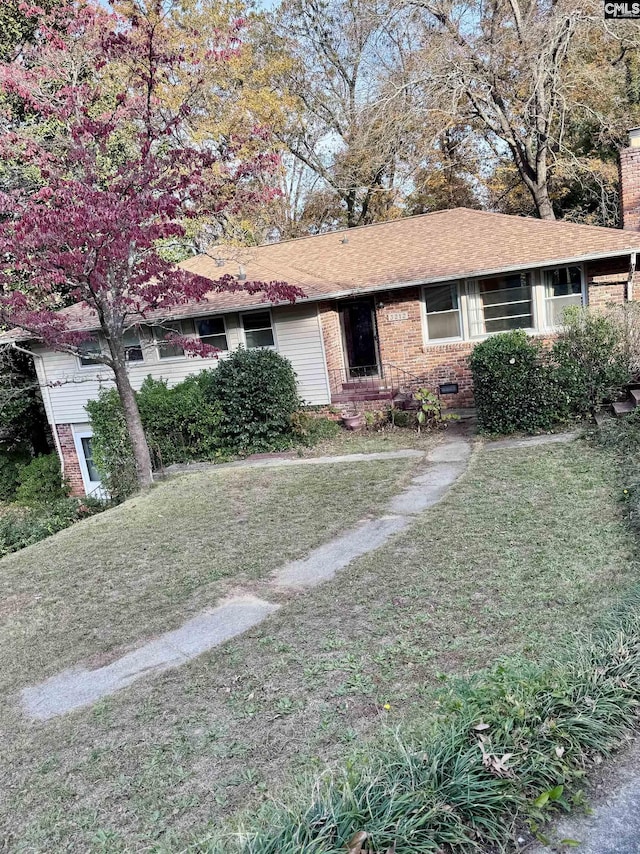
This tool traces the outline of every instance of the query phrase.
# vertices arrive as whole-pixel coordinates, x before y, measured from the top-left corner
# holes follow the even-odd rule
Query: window
[[[533,328],[532,290],[529,273],[523,272],[480,280],[477,284],[477,292],[472,303],[471,325],[473,334],[492,333],[524,328]]]
[[[424,288],[427,323],[427,332],[429,340],[460,338],[462,333],[458,283],[451,283]]]
[[[123,340],[126,361],[131,362],[135,362],[144,361],[142,346],[139,335],[134,330],[130,330],[125,333]]]
[[[228,346],[224,320],[224,317],[210,317],[196,320],[196,330],[202,342],[210,345],[224,351],[228,350]]]
[[[581,271],[579,267],[564,267],[545,272],[545,297],[547,326],[553,327],[561,325],[565,309],[570,306],[579,306],[583,304]]]
[[[90,437],[81,437],[81,444],[90,482],[100,482],[101,478],[100,474],[95,464],[93,455],[92,438]]]
[[[247,348],[257,348],[274,346],[275,342],[272,328],[270,312],[266,311],[243,315],[243,325],[245,333],[245,339]]]
[[[92,367],[99,363],[91,356],[100,354],[102,350],[98,339],[90,339],[79,344],[79,359],[81,367]]]
[[[178,344],[165,340],[173,335],[184,336],[189,334],[193,335],[193,324],[190,320],[164,324],[163,327],[154,327],[154,334],[160,359],[178,358],[184,356],[184,348]]]

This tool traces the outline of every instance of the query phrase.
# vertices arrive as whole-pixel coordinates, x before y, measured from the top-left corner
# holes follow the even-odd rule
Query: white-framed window
[[[223,316],[214,316],[210,317],[200,318],[195,321],[196,331],[202,342],[217,348],[222,351],[228,351],[228,344],[226,330],[225,321]]]
[[[79,364],[81,368],[88,368],[95,367],[100,364],[93,356],[101,354],[102,350],[101,343],[97,337],[85,340],[79,345],[78,350],[79,351],[78,358]]]
[[[469,284],[469,314],[471,337],[518,329],[533,329],[535,326],[531,277],[529,271],[521,271],[478,280]]]
[[[161,360],[184,357],[184,348],[178,344],[167,340],[173,335],[184,336],[193,335],[194,331],[194,326],[193,322],[189,320],[183,321],[173,321],[154,327],[154,336],[156,344],[158,356]]]
[[[242,321],[246,346],[248,349],[253,348],[262,348],[275,346],[275,338],[272,325],[271,312],[267,311],[254,312],[242,315]]]
[[[440,284],[424,287],[424,295],[427,337],[429,341],[460,340],[463,334],[459,282]]]
[[[93,434],[89,426],[81,425],[74,425],[73,430],[74,442],[86,494],[96,497],[107,498],[106,493],[101,482],[101,475],[95,463],[93,447]]]
[[[545,291],[545,314],[547,327],[556,327],[562,325],[564,310],[571,306],[582,306],[584,302],[584,285],[581,267],[576,266],[568,266],[544,271],[543,276]]]
[[[143,349],[140,337],[136,331],[132,329],[125,332],[123,339],[125,358],[126,362],[140,362],[144,361]]]

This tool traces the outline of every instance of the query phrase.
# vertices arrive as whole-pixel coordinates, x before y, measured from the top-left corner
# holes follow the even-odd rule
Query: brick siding
[[[468,358],[476,343],[468,341],[456,343],[425,344],[420,289],[416,287],[396,291],[380,292],[375,295],[375,308],[381,364],[395,366],[410,375],[414,380],[413,385],[426,387],[435,392],[440,384],[458,383],[458,394],[442,396],[442,404],[448,408],[464,408],[473,406],[473,387]],[[589,304],[596,308],[626,300],[629,265],[628,257],[590,262],[585,269]],[[344,377],[344,365],[338,301],[320,304],[321,318],[327,362],[333,392],[339,391]],[[359,409],[382,409],[385,405],[383,401],[364,401],[355,406]],[[640,273],[635,278],[634,299],[640,299]],[[543,343],[550,344],[554,338],[546,336]]]
[[[619,165],[620,209],[622,223],[624,230],[640,231],[640,148],[633,148],[629,147],[620,151]]]
[[[63,457],[65,478],[69,481],[71,489],[71,495],[78,497],[85,495],[85,487],[76,450],[72,428],[71,424],[58,424],[56,427]]]

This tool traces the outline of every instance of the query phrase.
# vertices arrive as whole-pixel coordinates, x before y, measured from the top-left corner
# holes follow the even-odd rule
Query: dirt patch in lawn
[[[2,755],[9,771],[3,808],[17,850],[175,851],[206,835],[208,826],[241,806],[255,802],[286,780],[340,761],[364,737],[428,711],[442,673],[465,673],[493,662],[498,655],[521,652],[534,657],[550,649],[558,636],[585,628],[637,574],[632,541],[624,521],[615,471],[608,457],[577,443],[474,455],[467,473],[440,504],[420,516],[411,529],[372,554],[359,559],[332,581],[285,605],[263,625],[155,681],[144,681],[88,710],[33,727],[14,716]]]

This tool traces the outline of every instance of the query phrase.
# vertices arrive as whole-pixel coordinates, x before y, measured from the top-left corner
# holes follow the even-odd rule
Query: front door
[[[379,375],[379,364],[374,304],[372,299],[363,299],[347,303],[342,308],[342,319],[344,342],[348,376],[353,378]]]

